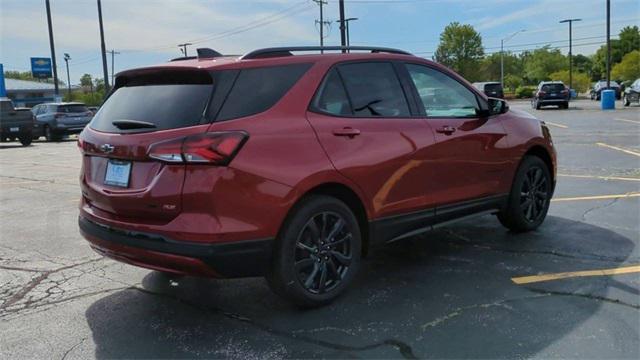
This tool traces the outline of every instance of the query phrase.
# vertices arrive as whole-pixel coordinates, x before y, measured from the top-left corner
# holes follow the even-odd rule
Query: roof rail
[[[382,47],[364,46],[299,46],[295,47],[278,47],[258,49],[250,52],[242,56],[241,59],[253,59],[269,57],[276,57],[293,55],[292,52],[324,51],[369,51],[372,53],[387,53],[407,55],[413,55],[410,53],[402,50],[391,48]]]

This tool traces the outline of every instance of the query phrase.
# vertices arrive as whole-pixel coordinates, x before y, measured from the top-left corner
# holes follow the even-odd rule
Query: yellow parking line
[[[608,269],[595,270],[591,270],[571,272],[556,273],[519,277],[515,277],[511,279],[515,284],[524,284],[571,278],[578,277],[601,276],[616,275],[634,273],[640,272],[640,264],[631,266]]]
[[[622,152],[640,157],[640,153],[633,151],[610,145],[604,143],[598,142],[596,145],[612,149],[617,150]]]
[[[640,192],[632,192],[632,193],[613,195],[605,195],[595,196],[579,197],[557,198],[551,200],[551,202],[573,201],[586,200],[599,200],[610,199],[625,198],[638,197],[640,196]]]
[[[628,122],[638,124],[640,124],[640,121],[631,120],[627,119],[619,118],[614,118],[614,120]]]
[[[567,128],[569,127],[565,125],[564,125],[551,122],[545,120],[544,122],[547,124],[557,127],[566,129]]]
[[[559,174],[556,176],[563,177],[585,178],[599,179],[606,180],[610,180],[631,181],[636,181],[640,182],[640,178],[621,177],[611,176],[605,176],[583,175],[563,174]]]

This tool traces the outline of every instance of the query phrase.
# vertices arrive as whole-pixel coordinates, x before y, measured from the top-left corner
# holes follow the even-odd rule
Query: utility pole
[[[611,53],[610,30],[610,0],[606,0],[606,28],[607,46],[606,69],[606,75],[607,89],[611,88],[610,87],[610,71]]]
[[[350,39],[349,22],[352,21],[358,20],[358,18],[352,17],[344,20],[346,31],[346,45],[347,47],[350,46]],[[341,24],[341,20],[337,20],[336,22]]]
[[[573,19],[568,19],[562,20],[558,23],[569,23],[569,89],[572,89],[572,23],[575,22],[581,21],[581,19],[575,18]]]
[[[110,89],[108,75],[108,71],[106,53],[106,49],[104,37],[104,33],[102,15],[101,4],[101,0],[97,0],[98,13],[99,19],[100,36],[101,40],[101,51],[102,55],[103,71],[105,91],[105,98]]]
[[[115,73],[114,72],[114,61],[115,55],[117,55],[121,54],[113,49],[110,51],[109,51],[111,54],[111,84],[115,86],[114,77]]]
[[[192,45],[192,43],[183,43],[176,45],[180,48],[181,52],[185,55],[183,56],[186,57],[188,56],[187,49],[188,46]]]
[[[344,47],[346,46],[345,21],[344,4],[344,0],[339,0],[339,14],[341,41],[341,46]],[[341,51],[344,53],[345,51],[346,50]]]
[[[518,34],[525,31],[525,29],[522,29],[512,34],[506,38],[501,40],[500,62],[500,80],[501,86],[504,90],[504,43],[510,40]]]
[[[320,21],[316,20],[314,23],[319,24],[320,40],[320,46],[323,47],[324,45],[324,27],[327,22],[324,21],[323,12],[323,6],[327,4],[327,1],[323,0],[312,0],[319,5],[320,13]],[[323,50],[321,50],[321,53],[323,53]]]
[[[68,93],[67,93],[69,101],[71,101],[71,84],[70,80],[69,63],[68,63],[71,58],[69,54],[68,53],[64,53],[64,59],[66,63],[66,67],[68,83]]]
[[[57,71],[57,66],[56,62],[55,49],[51,17],[50,4],[49,0],[46,0],[45,5],[46,3],[46,8],[48,24],[49,38],[51,55],[53,72],[54,82],[54,93],[57,98],[59,94],[59,89]]]

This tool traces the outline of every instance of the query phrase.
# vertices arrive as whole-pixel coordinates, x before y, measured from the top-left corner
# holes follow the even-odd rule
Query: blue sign
[[[5,97],[7,96],[6,91],[5,80],[4,75],[3,64],[0,64],[0,97]]]
[[[34,78],[52,78],[52,69],[51,58],[33,57],[31,59],[31,71]]]

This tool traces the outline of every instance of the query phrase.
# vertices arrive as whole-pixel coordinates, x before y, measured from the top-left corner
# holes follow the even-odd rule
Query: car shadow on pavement
[[[629,260],[635,245],[631,240],[607,229],[558,217],[550,217],[538,231],[525,234],[512,234],[503,229],[493,217],[486,216],[374,250],[363,263],[363,269],[349,292],[329,306],[311,310],[296,309],[271,293],[263,279],[216,280],[186,277],[176,279],[157,272],[150,272],[140,285],[113,293],[93,303],[85,314],[93,336],[96,358],[295,358],[321,357],[326,358],[515,358],[541,356],[541,352],[579,330],[584,337],[590,334],[582,325],[603,307],[607,305],[611,323],[594,325],[606,328],[605,340],[627,345],[616,353],[599,353],[605,346],[589,339],[567,350],[571,357],[633,357],[638,351],[637,329],[633,326],[638,310],[638,290],[621,280],[608,277],[578,278],[520,285],[511,281],[512,277],[559,272],[618,267]]]

